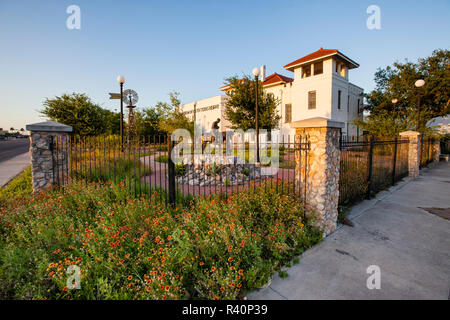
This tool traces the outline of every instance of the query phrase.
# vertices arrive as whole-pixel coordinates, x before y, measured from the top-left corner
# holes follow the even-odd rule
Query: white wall
[[[222,121],[218,124],[221,131],[225,131],[229,126],[229,122],[225,120],[224,115],[225,104],[227,97],[224,95],[220,95],[193,102],[188,103],[181,106],[183,112],[191,111],[192,112],[185,115],[192,121],[194,117],[193,109],[194,111],[194,105],[196,102],[196,124],[201,126],[205,131],[209,131],[214,121],[216,121],[219,117]],[[214,107],[214,109],[208,110],[202,110],[202,108],[207,108],[210,107]]]

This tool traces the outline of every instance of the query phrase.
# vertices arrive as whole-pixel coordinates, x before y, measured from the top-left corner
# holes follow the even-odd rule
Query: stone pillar
[[[342,129],[345,123],[333,121],[325,118],[313,118],[292,123],[291,127],[295,128],[297,138],[302,137],[308,137],[310,144],[310,149],[308,152],[306,169],[304,162],[296,155],[296,172],[302,172],[306,171],[302,178],[300,174],[296,175],[296,183],[302,187],[306,187],[306,197],[305,202],[307,212],[313,213],[317,220],[316,224],[323,230],[325,236],[327,236],[335,231],[337,226],[338,211],[339,191],[340,146],[339,142]]]
[[[440,147],[440,140],[438,139],[434,140],[433,141],[433,162],[435,163],[439,163],[440,161],[441,148]]]
[[[408,138],[409,140],[408,161],[409,177],[414,179],[419,177],[420,165],[420,138],[421,134],[419,132],[411,131],[407,131],[405,132],[401,132],[400,135],[403,138]]]
[[[62,168],[68,168],[68,157],[62,152],[58,155],[54,155],[54,141],[68,141],[68,132],[72,132],[72,127],[51,121],[48,121],[25,126],[30,133],[30,144],[32,171],[32,178],[33,192],[35,193],[51,186],[57,182],[57,178]]]

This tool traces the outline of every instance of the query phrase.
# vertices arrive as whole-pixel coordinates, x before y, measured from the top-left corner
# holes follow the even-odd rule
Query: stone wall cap
[[[26,130],[34,132],[72,132],[73,128],[70,126],[66,125],[53,121],[47,121],[43,122],[26,125]]]
[[[290,123],[291,128],[319,128],[323,127],[334,128],[343,128],[346,126],[343,122],[331,120],[327,118],[321,117],[313,117],[315,118],[311,118]]]
[[[414,131],[404,131],[406,132],[402,132],[398,135],[403,136],[420,136],[421,134],[420,132]]]

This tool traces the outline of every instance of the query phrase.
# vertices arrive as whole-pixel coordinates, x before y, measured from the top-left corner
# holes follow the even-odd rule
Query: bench
[[[447,162],[449,162],[449,159],[450,155],[445,154],[441,154],[439,158],[441,160],[439,161],[444,160]]]

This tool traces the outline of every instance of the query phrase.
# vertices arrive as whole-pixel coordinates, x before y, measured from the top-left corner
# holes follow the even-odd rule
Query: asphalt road
[[[16,140],[0,140],[0,162],[2,162],[12,158],[18,155],[25,153],[29,151],[29,139],[18,139]]]

